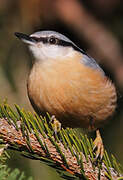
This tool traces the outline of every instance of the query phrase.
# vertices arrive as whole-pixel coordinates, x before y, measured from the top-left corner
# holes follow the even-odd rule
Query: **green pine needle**
[[[67,150],[69,149],[71,153],[71,157],[75,157],[77,161],[78,165],[81,169],[81,176],[87,179],[86,175],[85,174],[83,162],[83,156],[84,156],[87,163],[92,162],[93,169],[95,170],[95,164],[93,164],[95,156],[95,154],[93,151],[93,143],[92,139],[88,139],[87,135],[80,134],[79,138],[75,130],[67,128],[68,129],[63,129],[63,128],[56,134],[54,134],[54,131],[49,121],[51,121],[51,118],[49,114],[47,114],[49,118],[48,120],[44,117],[40,117],[35,113],[33,114],[22,109],[17,105],[15,105],[16,111],[15,111],[5,102],[2,104],[0,104],[0,118],[6,118],[9,124],[14,124],[17,131],[21,129],[22,134],[26,141],[26,143],[28,147],[29,152],[23,151],[23,155],[33,158],[39,159],[45,162],[47,162],[52,166],[56,167],[56,162],[54,162],[51,158],[50,150],[48,145],[45,141],[46,137],[48,139],[56,149],[56,150],[59,154],[65,167],[69,169],[69,164],[67,160],[66,156],[62,151],[61,147],[59,145],[61,142],[64,147],[66,151]],[[117,163],[116,159],[112,154],[111,159],[108,155],[106,150],[104,154],[104,158],[103,162],[98,163],[97,165],[99,173],[98,174],[98,179],[100,179],[101,175],[102,163],[104,163],[107,169],[106,176],[110,179],[112,180],[111,172],[111,168],[113,168],[118,172],[120,177],[121,171],[122,173],[119,163]],[[42,156],[35,153],[32,147],[30,139],[30,133],[32,133],[36,138],[43,151],[46,153],[46,157],[42,157]],[[16,177],[21,173],[17,170],[15,170],[14,173],[12,172],[10,176],[9,175],[10,179],[11,180],[11,177]],[[20,175],[19,180],[23,179],[24,177],[24,173]],[[18,121],[21,121],[20,126],[18,126]],[[15,149],[17,148],[17,144],[14,144]],[[1,169],[0,170],[0,177],[2,176]],[[2,144],[3,143],[1,139],[0,144]],[[1,165],[0,168],[2,168]]]

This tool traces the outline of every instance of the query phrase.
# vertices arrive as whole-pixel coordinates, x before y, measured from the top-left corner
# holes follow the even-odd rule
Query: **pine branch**
[[[23,155],[33,159],[38,159],[43,161],[57,170],[64,179],[66,178],[69,179],[72,177],[72,179],[88,179],[95,180],[99,179],[104,180],[110,179],[111,180],[121,178],[121,167],[117,162],[114,156],[110,158],[105,150],[104,160],[102,162],[98,161],[95,162],[95,154],[93,151],[93,144],[92,140],[89,140],[86,135],[82,135],[78,136],[75,130],[71,129],[65,129],[67,130],[62,129],[57,135],[55,135],[51,125],[47,122],[46,118],[39,117],[37,114],[33,114],[25,111],[21,109],[16,104],[16,110],[18,111],[13,111],[9,105],[5,103],[2,105],[0,105],[0,138],[5,142],[3,143],[8,144],[8,148],[16,149],[16,150],[20,151]]]

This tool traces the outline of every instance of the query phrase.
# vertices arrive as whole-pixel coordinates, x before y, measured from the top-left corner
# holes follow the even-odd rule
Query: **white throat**
[[[54,60],[58,60],[68,58],[73,56],[75,52],[73,48],[71,47],[66,47],[55,45],[50,45],[39,43],[31,45],[30,44],[29,48],[34,56],[36,60],[41,61],[45,61],[49,59],[50,61],[50,59]]]

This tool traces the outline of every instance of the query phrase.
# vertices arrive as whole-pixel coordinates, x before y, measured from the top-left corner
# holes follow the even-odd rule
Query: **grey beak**
[[[35,40],[28,35],[21,33],[17,32],[13,33],[15,34],[15,36],[26,43],[30,44],[35,43]]]

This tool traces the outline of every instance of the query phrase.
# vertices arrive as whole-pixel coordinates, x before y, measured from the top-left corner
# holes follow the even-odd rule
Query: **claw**
[[[100,158],[102,160],[104,153],[104,147],[103,143],[99,130],[97,130],[96,133],[96,139],[94,141],[94,146],[93,150],[97,149],[96,154],[96,159]]]
[[[58,131],[59,132],[61,129],[61,123],[57,120],[55,116],[54,115],[51,117],[51,121],[50,122],[54,131],[54,132],[56,135]]]

